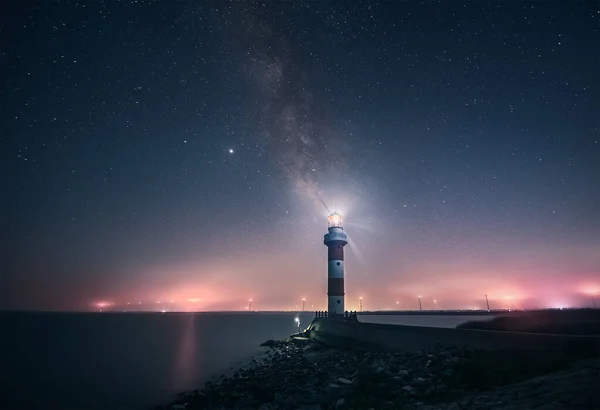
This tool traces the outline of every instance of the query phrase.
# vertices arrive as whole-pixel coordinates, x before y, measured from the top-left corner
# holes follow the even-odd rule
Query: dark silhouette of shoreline
[[[600,309],[593,309],[577,309],[530,311],[521,311],[495,317],[489,320],[479,321],[471,321],[457,325],[458,329],[488,330],[514,332],[531,333],[561,334],[578,335],[600,335]]]

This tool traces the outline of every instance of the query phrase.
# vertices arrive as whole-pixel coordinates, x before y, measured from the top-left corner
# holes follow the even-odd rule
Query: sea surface
[[[265,351],[259,344],[269,339],[282,339],[297,331],[295,318],[299,316],[302,329],[308,326],[314,313],[284,313],[0,313],[0,408],[8,410],[33,409],[141,410],[171,400],[180,392],[202,387],[207,380],[237,368]],[[450,327],[471,319],[467,317],[437,316],[360,316],[361,321],[388,323]]]

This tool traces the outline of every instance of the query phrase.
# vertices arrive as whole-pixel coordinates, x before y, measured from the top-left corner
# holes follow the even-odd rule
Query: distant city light
[[[557,309],[561,309],[561,310],[568,307],[567,303],[566,303],[559,301],[558,302],[554,302],[551,304],[551,308]]]

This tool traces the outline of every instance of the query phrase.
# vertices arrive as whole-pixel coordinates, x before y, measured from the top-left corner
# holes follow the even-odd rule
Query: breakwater
[[[378,350],[416,350],[432,347],[439,344],[449,346],[456,346],[487,350],[494,350],[511,348],[524,349],[538,348],[551,349],[571,349],[591,351],[600,351],[600,336],[588,336],[502,332],[486,330],[480,330],[391,325],[359,322],[355,317],[348,318],[340,317],[316,317],[308,328],[310,337],[327,345],[344,348],[362,348]]]

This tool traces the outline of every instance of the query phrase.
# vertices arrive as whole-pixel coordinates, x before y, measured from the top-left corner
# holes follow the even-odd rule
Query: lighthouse
[[[343,220],[342,216],[335,212],[328,217],[328,232],[324,237],[324,243],[328,249],[328,314],[331,316],[338,314],[343,314],[345,309],[344,298],[344,253],[343,248],[348,243],[347,239],[347,235],[344,231],[342,224]]]

